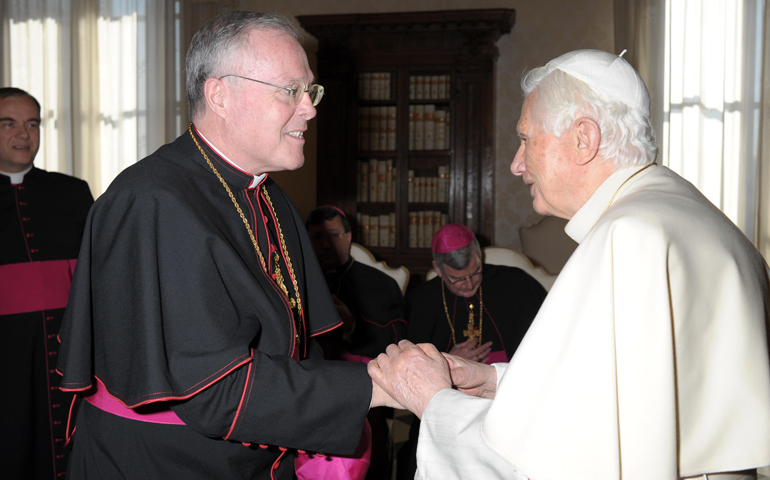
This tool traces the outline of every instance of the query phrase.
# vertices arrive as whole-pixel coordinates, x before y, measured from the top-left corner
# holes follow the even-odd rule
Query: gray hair
[[[186,84],[190,117],[194,120],[205,111],[204,86],[206,80],[213,77],[218,78],[226,74],[242,72],[234,70],[243,64],[241,49],[245,46],[252,29],[271,29],[284,32],[302,43],[302,38],[299,28],[293,18],[278,14],[271,14],[241,11],[232,11],[218,15],[207,22],[193,37],[186,59]]]
[[[522,79],[521,84],[525,97],[537,90],[538,102],[530,107],[530,115],[546,132],[560,137],[580,115],[595,120],[601,129],[601,142],[599,149],[603,157],[613,162],[615,169],[626,166],[645,165],[653,162],[657,154],[656,137],[650,121],[650,117],[623,103],[612,99],[602,92],[595,90],[584,82],[550,65],[546,65],[526,72]]]
[[[443,266],[447,265],[451,268],[457,270],[463,270],[468,266],[474,254],[480,263],[481,261],[481,249],[477,239],[473,238],[472,242],[464,247],[445,253],[432,253],[433,259],[439,268],[443,270]]]

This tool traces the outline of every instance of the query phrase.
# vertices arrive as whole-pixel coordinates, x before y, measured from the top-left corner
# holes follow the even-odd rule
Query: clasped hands
[[[494,398],[497,382],[496,371],[493,366],[471,361],[452,355],[440,353],[432,344],[422,344],[416,345],[405,339],[396,344],[392,344],[387,347],[386,351],[368,364],[368,371],[374,382],[374,394],[372,406],[385,406],[408,409],[420,418],[434,395],[444,388],[454,388],[466,394],[487,398]]]

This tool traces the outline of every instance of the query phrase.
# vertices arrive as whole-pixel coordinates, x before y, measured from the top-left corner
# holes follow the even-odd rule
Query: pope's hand
[[[479,397],[488,398],[494,398],[496,393],[497,375],[495,367],[444,353],[442,354],[445,358],[450,369],[450,374],[453,386],[463,393]]]
[[[368,368],[369,374],[377,384],[397,402],[420,418],[434,394],[445,388],[451,388],[451,381],[448,364],[440,352],[431,344],[416,345],[403,339],[400,343],[388,346],[385,353],[380,355],[369,363]]]

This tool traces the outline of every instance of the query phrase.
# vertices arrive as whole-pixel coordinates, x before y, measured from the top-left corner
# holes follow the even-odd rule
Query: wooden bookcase
[[[498,54],[496,43],[500,36],[511,31],[516,13],[510,9],[487,9],[398,13],[299,16],[303,28],[318,39],[318,82],[325,87],[325,97],[318,107],[318,205],[333,204],[343,209],[353,225],[354,240],[365,245],[367,240],[358,237],[357,213],[374,216],[395,214],[395,246],[369,248],[377,258],[394,266],[405,265],[416,278],[431,268],[430,248],[409,246],[409,213],[420,211],[442,212],[450,222],[463,223],[475,232],[484,247],[494,238],[494,139],[495,65]],[[445,110],[450,119],[446,132],[447,148],[426,150],[409,149],[409,106],[435,105],[435,109]],[[395,150],[361,149],[361,107],[396,107]],[[362,201],[359,189],[359,165],[370,160],[391,159],[396,171],[392,201]],[[409,169],[417,176],[435,177],[439,166],[448,169],[447,201],[408,202]],[[447,99],[410,99],[410,77],[448,76]],[[363,99],[361,74],[388,73],[390,78],[388,99]]]

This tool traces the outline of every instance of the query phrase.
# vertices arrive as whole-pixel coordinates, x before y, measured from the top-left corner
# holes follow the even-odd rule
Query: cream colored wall
[[[512,176],[509,170],[510,163],[518,147],[516,128],[521,109],[520,76],[524,69],[541,65],[567,51],[584,48],[595,48],[610,51],[614,51],[613,12],[613,0],[412,0],[408,1],[354,0],[309,1],[305,0],[242,0],[232,3],[243,9],[288,13],[292,15],[359,13],[497,8],[512,8],[516,10],[516,22],[511,33],[502,37],[498,43],[500,54],[497,67],[496,162],[495,244],[520,249],[519,227],[535,224],[540,218],[534,211],[529,193],[520,179]],[[312,124],[306,147],[306,164],[300,171],[284,172],[272,175],[287,191],[304,218],[315,205],[315,134]],[[312,66],[315,62],[314,53],[317,49],[317,42],[309,35],[305,44]]]

